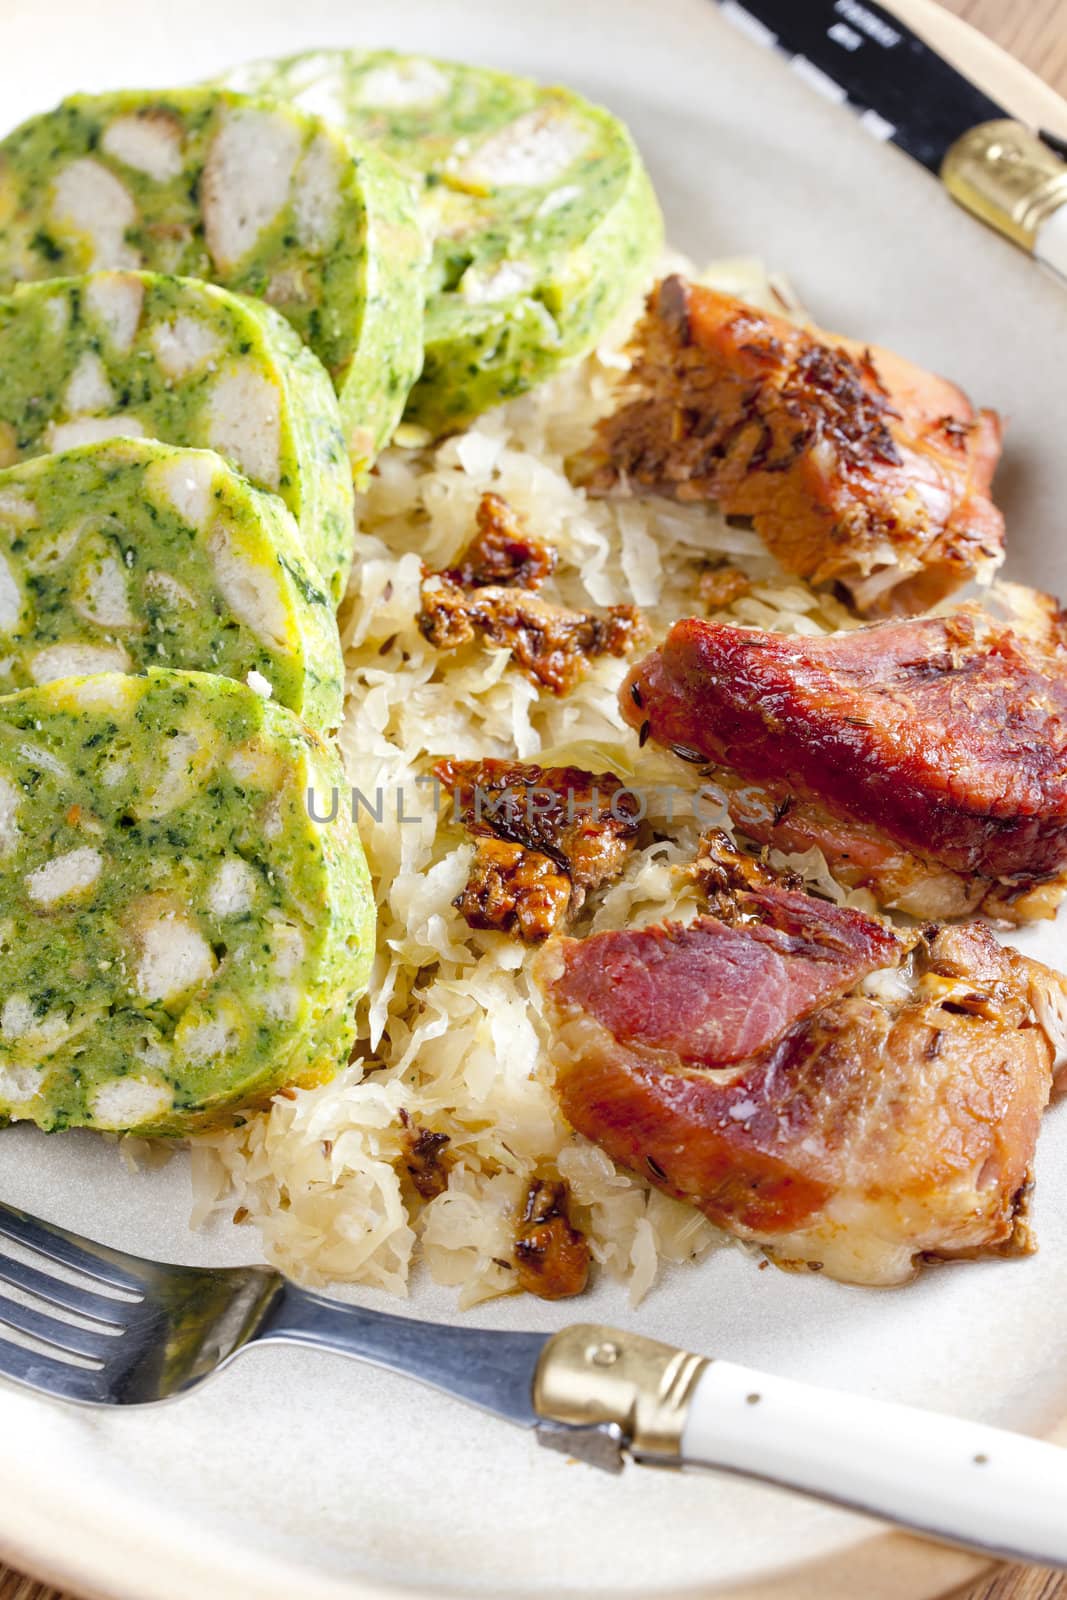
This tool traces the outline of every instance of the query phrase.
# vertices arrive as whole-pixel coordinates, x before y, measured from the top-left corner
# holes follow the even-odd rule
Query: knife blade
[[[1067,1450],[1023,1435],[854,1393],[844,1393],[703,1356],[628,1330],[597,1324],[569,1324],[550,1334],[439,1324],[336,1301],[286,1281],[276,1293],[254,1339],[331,1350],[402,1374],[534,1433],[539,1444],[617,1475],[628,1460],[662,1468],[712,1468],[767,1481],[970,1548],[1067,1569]]]
[[[862,117],[866,114],[871,131],[892,141],[936,175],[949,148],[966,132],[980,123],[1007,118],[1007,112],[880,6],[849,0],[747,0],[725,0],[724,13],[744,28],[739,12],[758,24],[748,32],[785,52],[802,76],[812,77],[801,63],[817,70]]]
[[[783,52],[795,72],[827,97],[850,107],[873,135],[897,146],[939,178],[956,201],[1049,266],[1067,283],[1067,172],[1061,142],[1024,127],[890,11],[868,0],[719,0],[724,16],[761,44]]]

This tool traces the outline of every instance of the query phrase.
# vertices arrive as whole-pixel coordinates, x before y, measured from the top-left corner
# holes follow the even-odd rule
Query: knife
[[[1067,283],[1067,165],[1062,158],[1067,149],[1057,137],[1027,128],[944,59],[892,13],[871,0],[719,0],[723,15],[756,41],[783,52],[798,75],[829,98],[849,106],[874,136],[895,144],[937,176],[958,203],[1032,254]]]
[[[0,1202],[0,1377],[59,1400],[97,1407],[143,1406],[190,1394],[250,1349],[281,1343],[340,1354],[410,1377],[533,1433],[542,1444],[610,1472],[621,1472],[626,1458],[660,1468],[714,1467],[836,1502],[956,1544],[1067,1569],[1067,1450],[1023,1435],[862,1395],[841,1393],[687,1351],[626,1330],[591,1324],[569,1325],[552,1334],[438,1324],[326,1298],[267,1267],[199,1268],[165,1263],[115,1250]]]
[[[846,1393],[764,1373],[730,1361],[704,1358],[632,1333],[594,1325],[572,1325],[549,1337],[536,1359],[532,1376],[533,1420],[541,1443],[609,1470],[620,1470],[623,1453],[645,1466],[716,1468],[795,1490],[887,1520],[942,1541],[999,1555],[1067,1569],[1067,1451],[1058,1446],[1002,1429],[867,1396]]]

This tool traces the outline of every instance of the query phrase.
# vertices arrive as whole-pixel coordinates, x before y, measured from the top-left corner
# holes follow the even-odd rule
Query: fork
[[[172,1399],[199,1386],[250,1346],[285,1342],[341,1353],[414,1378],[535,1433],[541,1443],[613,1472],[627,1459],[661,1466],[718,1468],[757,1478],[880,1517],[950,1543],[1047,1565],[1067,1567],[1067,1450],[1022,1435],[939,1414],[763,1374],[735,1363],[705,1358],[630,1332],[583,1323],[550,1334],[497,1331],[414,1320],[329,1299],[297,1286],[268,1267],[205,1269],[156,1262],[100,1245],[7,1205],[0,1205],[0,1375],[50,1397],[95,1406],[141,1405]]]

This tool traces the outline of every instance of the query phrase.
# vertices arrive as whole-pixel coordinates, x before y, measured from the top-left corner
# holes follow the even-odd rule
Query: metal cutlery
[[[1067,167],[1064,142],[1053,135],[1028,129],[944,59],[890,10],[868,0],[720,0],[723,14],[757,42],[783,52],[791,67],[817,92],[850,108],[876,138],[893,143],[938,176],[956,201],[1043,262],[1067,283]]]
[[[97,1406],[140,1405],[172,1399],[197,1387],[251,1346],[286,1342],[341,1353],[411,1377],[535,1433],[541,1443],[617,1473],[626,1459],[659,1466],[716,1468],[757,1478],[857,1509],[954,1544],[1067,1568],[1067,1450],[976,1423],[785,1379],[687,1352],[627,1331],[578,1323],[553,1334],[497,1331],[414,1320],[337,1302],[298,1287],[268,1268],[201,1269],[153,1262],[95,1243],[8,1206],[0,1205],[0,1375],[56,1399]]]

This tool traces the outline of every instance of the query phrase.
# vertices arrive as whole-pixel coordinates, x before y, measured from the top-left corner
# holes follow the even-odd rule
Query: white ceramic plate
[[[392,1378],[327,1355],[273,1350],[249,1355],[205,1391],[165,1408],[114,1416],[65,1409],[0,1388],[0,1549],[7,1558],[88,1592],[139,1600],[314,1600],[411,1592],[698,1596],[865,1596],[907,1600],[943,1592],[978,1570],[971,1559],[887,1534],[872,1523],[744,1482],[632,1470],[616,1481],[539,1450],[530,1438]],[[997,486],[1009,520],[1012,575],[1067,592],[1066,295],[1022,256],[955,209],[932,180],[898,153],[863,136],[847,112],[820,99],[722,21],[711,0],[347,0],[197,0],[155,9],[141,0],[0,0],[0,115],[12,122],[73,90],[188,80],[250,55],[352,41],[464,57],[571,83],[627,117],[651,163],[675,242],[695,257],[755,253],[787,271],[821,323],[889,345],[949,374],[1009,418],[1008,452]],[[1067,1418],[1067,1351],[1061,1309],[1067,1294],[1067,1106],[1050,1113],[1040,1147],[1036,1219],[1042,1250],[1033,1260],[933,1269],[906,1290],[874,1292],[775,1273],[728,1249],[660,1286],[636,1313],[608,1286],[578,1308],[509,1301],[477,1313],[489,1325],[554,1327],[580,1312],[780,1372],[1045,1433]],[[180,1158],[160,1172],[129,1175],[100,1140],[11,1128],[0,1137],[0,1196],[118,1245],[189,1262],[247,1259],[247,1231],[195,1238],[187,1231],[188,1179]],[[1027,936],[1027,948],[1067,967],[1067,925]],[[414,1314],[449,1316],[450,1297],[419,1288]]]

